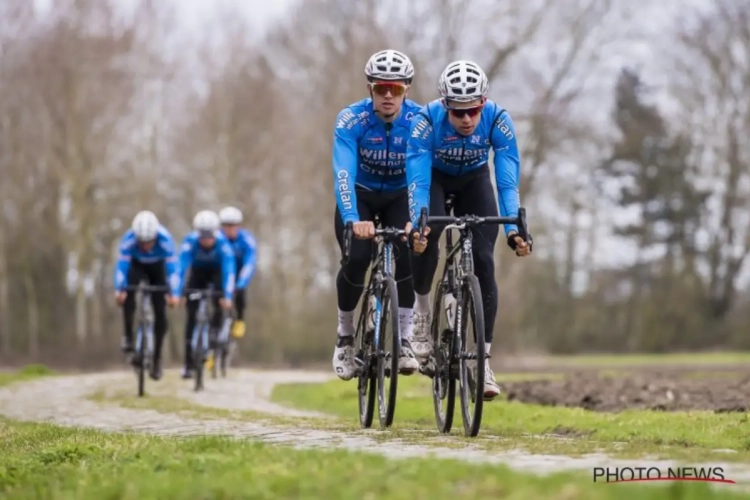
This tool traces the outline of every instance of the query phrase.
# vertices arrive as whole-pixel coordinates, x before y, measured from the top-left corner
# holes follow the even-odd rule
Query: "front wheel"
[[[138,371],[137,369],[138,387],[138,396],[143,397],[145,393],[145,376],[147,367],[146,356],[146,346],[145,329],[143,324],[139,324],[137,333],[138,345],[135,355],[137,361]]]
[[[472,437],[477,436],[481,425],[483,411],[486,349],[484,334],[484,322],[481,291],[478,279],[472,274],[464,276],[462,298],[460,306],[460,324],[455,325],[460,333],[457,337],[460,345],[459,352],[459,364],[460,396],[465,435]],[[467,325],[471,321],[471,328]]]
[[[380,321],[376,326],[379,330],[377,340],[377,366],[379,417],[380,427],[384,429],[391,426],[393,422],[396,404],[398,380],[398,368],[400,353],[400,343],[398,309],[398,294],[395,280],[389,276],[383,279],[379,303],[380,309]],[[390,329],[392,334],[388,335]]]
[[[375,372],[375,347],[373,343],[373,332],[368,329],[368,318],[371,313],[369,309],[369,298],[370,292],[368,288],[362,296],[362,304],[355,336],[355,343],[356,347],[355,360],[358,366],[357,375],[360,424],[364,428],[370,428],[373,421],[377,380]]]
[[[203,383],[204,367],[206,351],[204,343],[208,334],[208,325],[200,325],[196,330],[195,334],[198,335],[197,341],[194,348],[193,354],[195,373],[195,381],[194,390],[197,392],[203,389]]]
[[[447,315],[443,308],[444,299],[446,294],[453,293],[447,287],[446,281],[442,279],[436,290],[431,327],[431,334],[433,346],[432,362],[434,363],[434,370],[432,381],[434,412],[438,429],[441,433],[450,433],[454,416],[456,388],[456,380],[453,367],[455,362],[453,325],[449,323]]]

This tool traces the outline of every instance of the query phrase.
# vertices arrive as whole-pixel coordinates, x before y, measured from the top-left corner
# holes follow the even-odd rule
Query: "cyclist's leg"
[[[152,371],[152,376],[157,379],[161,377],[161,357],[163,341],[168,325],[167,321],[165,293],[151,293],[151,299],[154,315],[154,347]],[[145,273],[151,285],[160,286],[167,286],[166,267],[164,261],[143,266]]]
[[[211,319],[211,331],[214,339],[221,326],[223,317],[223,311],[220,306],[220,302],[221,296],[217,295],[212,298],[213,312]],[[223,290],[222,270],[221,265],[217,265],[211,268],[211,274],[210,279],[213,284],[215,290]]]
[[[235,290],[234,299],[235,320],[232,329],[232,337],[239,338],[243,337],[245,333],[244,312],[246,304],[245,295],[245,289],[241,290]],[[241,262],[238,258],[237,265],[237,269],[241,269]]]
[[[356,367],[354,360],[354,337],[355,331],[354,318],[355,310],[364,289],[366,275],[372,256],[372,240],[362,240],[352,237],[350,255],[349,259],[339,270],[336,281],[338,310],[338,316],[337,339],[332,362],[334,370],[341,379],[349,380],[354,376]],[[358,191],[358,209],[360,221],[372,220],[372,211],[369,203],[364,200],[364,193]],[[344,223],[337,207],[334,216],[336,238],[343,253]]]
[[[485,224],[472,229],[473,235],[473,248],[474,272],[479,282],[482,296],[485,330],[486,351],[489,355],[492,341],[498,305],[498,291],[495,277],[494,250],[499,231],[499,226],[495,224]],[[473,214],[480,216],[498,216],[498,209],[495,192],[490,179],[489,168],[485,168],[470,177],[456,198],[455,210],[458,215]],[[500,392],[495,380],[494,376],[487,361],[485,380],[485,397],[496,397]]]
[[[192,346],[191,344],[193,332],[195,328],[197,320],[196,316],[199,304],[199,300],[195,300],[188,298],[186,306],[187,310],[187,315],[184,336],[184,364],[183,377],[190,377],[193,369]],[[206,268],[198,267],[191,267],[190,274],[185,289],[197,289],[206,288],[209,282],[210,275],[207,276]]]
[[[399,361],[399,369],[401,373],[409,374],[418,369],[419,365],[412,349],[411,342],[413,335],[413,319],[414,291],[411,273],[410,251],[405,242],[399,240],[394,242],[395,272],[398,294],[399,329],[402,342],[401,355]],[[381,215],[384,226],[390,226],[398,228],[403,228],[409,220],[408,201],[408,193],[405,189],[402,193],[394,193],[395,198],[382,210]]]
[[[122,342],[122,350],[125,352],[131,352],[133,348],[134,314],[136,309],[136,293],[130,290],[127,294],[126,299],[123,305],[123,312],[124,328]],[[138,284],[142,278],[144,274],[143,264],[139,261],[133,259],[128,272],[127,281],[128,286],[133,286]]]
[[[412,254],[411,265],[415,295],[415,303],[413,319],[413,327],[414,333],[412,343],[415,355],[419,358],[425,359],[431,354],[430,328],[432,309],[430,298],[430,291],[439,260],[439,249],[438,242],[444,226],[431,225],[426,250],[420,255]],[[445,197],[447,190],[448,179],[439,172],[433,170],[430,192],[430,202],[429,213],[433,216],[445,216]]]

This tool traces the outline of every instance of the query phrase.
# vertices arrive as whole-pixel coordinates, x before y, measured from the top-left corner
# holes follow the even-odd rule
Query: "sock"
[[[337,330],[338,336],[354,336],[355,332],[354,321],[354,311],[343,311],[339,309],[338,312],[338,326]]]
[[[430,313],[431,311],[430,298],[430,294],[428,293],[424,295],[415,293],[415,312],[424,314],[425,313]]]
[[[491,347],[491,343],[487,342],[486,341],[485,347],[486,345],[485,353],[486,355],[490,354]]]
[[[411,340],[413,336],[413,308],[403,308],[399,307],[399,332],[402,339],[406,339]]]

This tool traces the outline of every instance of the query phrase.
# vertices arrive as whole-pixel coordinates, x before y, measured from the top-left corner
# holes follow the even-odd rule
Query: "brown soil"
[[[750,410],[750,367],[719,370],[694,367],[690,371],[684,367],[656,370],[651,367],[645,370],[620,372],[616,375],[602,375],[593,370],[574,373],[557,380],[537,380],[502,383],[508,400],[552,406],[579,407],[594,411],[615,412],[627,409],[646,409],[667,411],[710,410],[717,412],[744,412]]]

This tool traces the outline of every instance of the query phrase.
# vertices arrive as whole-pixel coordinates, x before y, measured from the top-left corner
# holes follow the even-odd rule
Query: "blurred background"
[[[0,29],[0,359],[7,363],[37,362],[84,367],[120,363],[121,312],[113,302],[112,277],[118,240],[138,210],[153,209],[179,241],[197,210],[237,204],[259,243],[259,266],[249,294],[248,334],[239,348],[244,362],[296,365],[330,361],[336,324],[334,279],[340,257],[333,234],[334,199],[330,157],[334,119],[341,107],[367,96],[363,68],[371,53],[386,48],[403,50],[418,70],[410,97],[422,104],[437,97],[437,77],[448,62],[461,57],[478,61],[490,78],[490,95],[514,117],[522,158],[521,194],[536,242],[533,258],[517,260],[500,239],[496,253],[501,294],[494,352],[510,353],[652,352],[750,348],[750,294],[748,289],[750,225],[750,0],[691,1],[516,0],[316,0],[263,2],[246,0],[1,0]],[[183,312],[170,312],[169,356],[177,360],[182,347]]]

